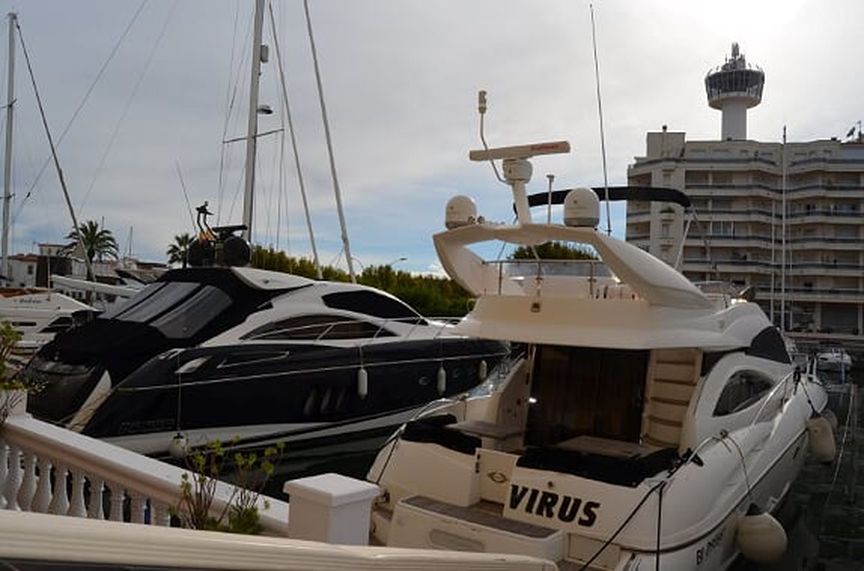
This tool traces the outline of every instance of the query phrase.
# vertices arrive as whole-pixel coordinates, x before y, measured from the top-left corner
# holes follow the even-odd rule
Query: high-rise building
[[[627,240],[679,267],[694,281],[718,280],[755,288],[757,300],[777,325],[786,330],[833,336],[861,336],[864,331],[864,156],[864,144],[859,123],[857,135],[851,130],[844,141],[835,138],[805,142],[758,142],[747,139],[747,109],[760,103],[765,74],[748,64],[734,43],[731,55],[722,66],[708,73],[705,82],[709,105],[722,111],[721,138],[715,141],[687,141],[684,132],[648,132],[645,157],[637,157],[628,170],[629,185],[679,188],[690,197],[695,218],[678,206],[630,200],[627,209]]]

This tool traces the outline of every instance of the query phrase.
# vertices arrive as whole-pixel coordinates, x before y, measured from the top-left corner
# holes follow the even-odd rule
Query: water
[[[829,407],[839,419],[835,436],[838,454],[837,459],[832,465],[822,465],[812,461],[807,462],[776,516],[787,531],[788,547],[783,560],[772,566],[757,566],[742,560],[732,567],[734,571],[775,571],[798,570],[829,571],[864,571],[864,490],[864,420],[860,419],[864,396],[864,370],[853,370],[849,378],[850,383],[839,384],[841,379],[836,375],[820,373],[820,377],[831,385]],[[851,383],[855,383],[856,403],[851,402]]]

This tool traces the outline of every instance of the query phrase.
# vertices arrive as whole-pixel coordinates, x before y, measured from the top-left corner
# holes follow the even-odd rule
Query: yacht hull
[[[83,433],[150,455],[165,455],[175,434],[182,432],[193,447],[216,439],[226,443],[236,440],[246,448],[281,440],[287,443],[308,442],[354,431],[381,430],[385,436],[417,413],[427,402],[463,393],[481,382],[481,369],[494,367],[508,352],[506,344],[452,337],[433,340],[386,342],[369,345],[362,349],[304,344],[250,344],[228,347],[204,347],[160,356],[150,361],[113,390],[85,426]],[[365,387],[359,381],[361,366],[365,373]]]

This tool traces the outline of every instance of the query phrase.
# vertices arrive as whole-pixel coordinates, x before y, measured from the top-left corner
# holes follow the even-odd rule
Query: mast
[[[786,234],[786,189],[787,183],[786,128],[784,125],[783,130],[782,151],[781,155],[782,159],[781,203],[781,293],[780,305],[781,319],[780,329],[781,333],[785,333],[786,329],[786,310],[785,306],[786,296],[786,257],[787,253]]]
[[[352,284],[357,282],[353,264],[354,259],[351,253],[346,223],[342,206],[341,193],[338,181],[332,143],[324,98],[321,78],[309,9],[308,0],[304,0],[304,9],[306,20],[307,30],[313,61],[323,125],[329,160],[338,217],[340,225],[342,242],[349,274]]]
[[[247,227],[242,233],[242,237],[251,243],[252,237],[253,209],[253,196],[255,172],[257,136],[257,112],[259,89],[260,68],[262,52],[262,36],[265,0],[256,0],[256,5],[254,18],[253,49],[250,83],[245,170],[245,176],[243,214],[242,223]]]
[[[0,272],[8,281],[8,252],[9,238],[11,231],[11,200],[12,196],[11,187],[13,120],[13,107],[15,100],[14,89],[15,39],[15,29],[17,14],[11,11],[8,15],[9,21],[9,52],[7,88],[6,125],[5,144],[4,179],[2,243],[0,247],[0,257],[2,257],[2,268]]]

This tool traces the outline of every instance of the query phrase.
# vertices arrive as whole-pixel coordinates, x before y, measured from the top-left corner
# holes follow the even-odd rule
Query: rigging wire
[[[137,9],[123,31],[106,59],[101,66],[93,80],[57,140],[57,146],[61,144],[72,125],[82,110],[99,81],[110,63],[114,58],[125,39],[149,0],[142,0]],[[17,212],[13,216],[13,224],[16,222],[21,213],[26,202],[31,196],[33,191],[41,179],[42,175],[51,161],[50,154],[44,161],[34,180],[30,185],[18,206]]]
[[[35,78],[35,77],[20,24],[16,18],[15,24],[27,67],[29,75],[43,125],[49,145],[54,164],[65,200],[67,206],[73,223],[73,230],[76,237],[77,244],[83,244],[80,227],[77,220],[68,191],[58,157],[56,149],[48,124],[46,116]],[[87,255],[83,255],[88,277],[93,278],[94,275],[90,259]]]
[[[611,224],[611,209],[609,199],[607,161],[602,104],[597,46],[593,4],[589,4],[591,18],[593,51],[594,61],[596,90],[598,109],[601,148],[603,172],[606,209],[607,235],[611,235],[612,231]]]
[[[102,155],[88,187],[78,208],[83,211],[97,180],[103,169],[106,159],[112,148],[118,134],[121,126],[127,115],[142,83],[151,65],[156,52],[163,39],[174,12],[179,4],[179,0],[175,0],[168,13],[157,37],[148,55],[144,66],[134,86],[132,91],[126,101],[120,117],[117,122]]]
[[[847,445],[847,437],[849,437],[852,418],[857,418],[857,393],[855,384],[849,382],[849,402],[846,419],[844,423],[844,431],[838,455],[835,464],[830,486],[823,505],[819,522],[818,535],[822,534],[824,527],[825,514],[826,514],[835,489],[839,473],[841,469],[843,458]]]
[[[341,193],[337,176],[335,160],[323,92],[323,88],[312,26],[308,0],[303,0],[303,3],[309,41],[312,55],[321,112],[333,186],[341,232],[341,237],[349,274],[352,283],[356,283],[357,279],[354,268],[347,231],[346,223],[342,206]]]
[[[240,80],[247,61],[251,55],[248,50],[243,50],[232,71],[229,75],[228,82],[230,93],[230,99],[226,111],[223,129],[223,143],[232,141],[226,141],[228,132],[232,129],[231,121],[234,120],[234,127],[238,127],[237,123],[242,121],[242,115],[233,115],[238,97],[246,94],[246,82]],[[224,193],[226,189],[227,181],[225,173],[230,172],[232,161],[232,154],[228,151],[228,147],[223,144],[220,154],[219,204],[217,206],[217,224],[224,220],[222,216],[224,209]],[[242,35],[243,38],[251,38],[254,18],[251,13],[246,25],[245,31]],[[235,140],[246,140],[245,136]],[[232,200],[236,201],[236,194]]]
[[[197,235],[197,230],[195,222],[195,218],[193,214],[186,186],[183,177],[180,166],[179,159],[175,163],[176,169],[187,207],[188,212],[190,217],[190,221],[193,235]]]
[[[284,111],[284,117],[287,122],[291,144],[293,151],[296,173],[302,201],[316,272],[317,279],[323,279],[323,275],[314,234],[310,213],[307,195],[301,166],[298,147],[295,134],[294,124],[289,101],[280,47],[271,4],[270,9],[270,20],[279,73],[282,96],[282,104]]]
[[[226,87],[225,108],[225,119],[223,125],[222,138],[223,142],[227,137],[228,125],[233,107],[236,85],[233,81],[234,66],[237,42],[237,36],[239,20],[239,12],[240,2],[235,3],[235,10],[232,37],[232,41],[228,69],[228,82]],[[220,146],[220,164],[218,176],[218,183],[217,208],[216,219],[218,224],[221,218],[221,212],[224,188],[223,182],[225,150],[225,145]]]

